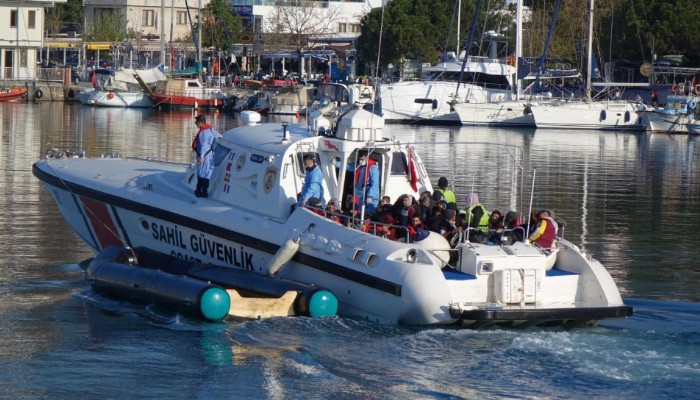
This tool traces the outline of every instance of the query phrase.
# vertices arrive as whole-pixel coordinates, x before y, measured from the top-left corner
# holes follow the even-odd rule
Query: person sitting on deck
[[[488,230],[489,222],[489,213],[479,201],[478,195],[475,193],[470,193],[467,198],[465,212],[465,225],[467,225],[471,228],[474,228],[484,232]]]
[[[408,227],[408,236],[409,242],[417,242],[426,239],[431,233],[423,223],[419,215],[415,214],[411,219],[411,223]]]
[[[491,231],[498,231],[498,230],[503,228],[503,217],[500,211],[496,210],[493,210],[490,216],[488,229]]]
[[[336,206],[336,202],[333,198],[327,203],[326,210],[327,211],[326,216],[327,218],[334,221],[338,223],[342,223],[342,221],[339,215],[338,216],[339,213]]]
[[[400,225],[407,226],[410,224],[412,216],[416,214],[416,210],[413,204],[413,198],[409,195],[405,194],[400,197],[401,202],[398,205],[399,207],[397,211],[398,222]]]
[[[440,177],[438,181],[438,188],[434,191],[440,193],[442,199],[444,199],[447,203],[454,202],[456,203],[456,198],[454,192],[448,188],[448,180],[444,177]]]
[[[558,229],[557,223],[554,220],[548,210],[542,210],[537,213],[537,224],[533,233],[529,236],[528,240],[532,243],[534,243],[543,248],[550,249],[554,242]]]

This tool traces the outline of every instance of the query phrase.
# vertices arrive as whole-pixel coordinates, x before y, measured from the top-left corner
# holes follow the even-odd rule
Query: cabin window
[[[406,157],[404,153],[400,152],[394,152],[392,157],[391,170],[391,175],[408,175],[408,167]]]
[[[198,82],[188,82],[187,85],[189,87],[194,87],[198,88],[200,86],[196,83]]]
[[[320,159],[319,155],[317,153],[313,152],[300,152],[297,153],[297,157],[298,173],[301,177],[306,175],[305,165],[303,160],[306,155],[310,154],[314,155],[316,163],[316,165],[320,167],[321,166]]]
[[[214,141],[213,150],[213,158],[214,166],[217,167],[224,161],[231,151],[228,147]],[[232,164],[235,157],[235,153],[228,157],[228,158]]]

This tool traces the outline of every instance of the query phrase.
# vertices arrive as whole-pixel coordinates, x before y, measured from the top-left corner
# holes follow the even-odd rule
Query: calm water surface
[[[372,399],[417,398],[696,398],[700,388],[700,250],[700,170],[698,137],[627,133],[398,126],[389,126],[387,132],[405,142],[415,142],[432,177],[447,176],[461,202],[473,189],[488,209],[528,208],[534,174],[533,208],[551,208],[567,222],[565,236],[601,261],[611,272],[628,304],[635,306],[635,315],[628,319],[603,321],[598,328],[569,330],[549,329],[475,331],[389,327],[348,319],[281,318],[241,323],[203,323],[96,297],[89,289],[77,263],[92,255],[62,220],[51,197],[31,174],[31,164],[49,149],[82,150],[93,156],[115,152],[129,156],[145,156],[180,162],[190,161],[189,143],[195,131],[191,112],[100,109],[57,103],[31,104],[0,103],[0,244],[0,399],[154,398],[191,399],[240,398],[368,398]],[[522,196],[512,196],[509,163],[497,143],[521,147],[526,162]],[[235,117],[209,113],[211,124],[222,132],[239,124]]]

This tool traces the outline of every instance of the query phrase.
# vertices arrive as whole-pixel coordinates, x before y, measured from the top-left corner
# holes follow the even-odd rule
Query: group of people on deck
[[[514,211],[509,211],[504,215],[497,210],[489,213],[480,202],[477,193],[469,193],[464,210],[458,210],[455,193],[448,188],[448,180],[442,176],[438,181],[438,188],[432,193],[424,191],[417,200],[409,194],[402,195],[393,204],[388,196],[379,199],[378,171],[372,160],[368,160],[366,152],[360,151],[357,164],[348,164],[348,170],[354,174],[355,195],[350,195],[341,203],[334,199],[330,200],[323,209],[325,201],[322,186],[322,177],[313,155],[308,155],[304,158],[307,175],[296,206],[310,206],[314,211],[335,221],[388,239],[409,242],[416,242],[426,239],[432,231],[441,234],[454,245],[460,241],[467,239],[473,242],[486,243],[490,242],[511,244],[524,239],[527,227],[521,225],[518,214]],[[527,239],[543,248],[551,248],[557,233],[558,227],[550,210],[544,210],[532,214]],[[361,205],[365,205],[364,216],[360,215]]]

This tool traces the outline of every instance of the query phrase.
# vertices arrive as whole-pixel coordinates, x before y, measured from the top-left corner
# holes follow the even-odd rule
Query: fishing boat
[[[27,94],[27,88],[22,86],[17,86],[15,87],[0,89],[0,102],[5,102],[14,101],[20,99],[25,98]]]
[[[226,93],[220,88],[216,87],[204,87],[199,79],[195,78],[185,79],[177,79],[173,78],[157,82],[155,89],[150,92],[150,97],[155,107],[170,108],[181,108],[185,107],[192,108],[196,106],[197,108],[208,109],[220,108],[224,105],[227,99]]]
[[[509,326],[549,325],[580,326],[605,318],[630,316],[633,310],[624,304],[614,280],[601,263],[561,236],[552,249],[542,249],[526,241],[475,242],[464,234],[451,242],[435,231],[419,237],[398,234],[398,238],[380,236],[379,231],[399,227],[372,222],[367,229],[358,229],[366,208],[352,201],[358,180],[352,169],[363,151],[380,172],[380,194],[396,199],[405,194],[416,196],[434,188],[415,146],[384,137],[384,119],[353,105],[328,117],[320,116],[308,126],[282,123],[260,123],[260,114],[247,111],[240,113],[245,125],[225,132],[213,148],[214,169],[207,198],[194,196],[197,177],[195,165],[129,158],[45,158],[33,164],[33,172],[52,195],[68,224],[96,254],[111,245],[139,248],[216,268],[242,270],[324,288],[337,297],[337,315],[364,319],[382,324],[427,325],[454,325],[476,329],[502,323]],[[311,201],[305,206],[295,206],[304,181],[304,156],[312,155],[323,175],[322,185],[327,199],[349,199],[346,208],[355,210],[340,223]]]
[[[696,118],[696,110],[700,101],[700,97],[684,94],[671,94],[667,96],[665,105],[662,107],[657,107],[641,113],[641,117],[648,131],[657,132],[680,133],[697,133],[693,131],[697,125]]]

